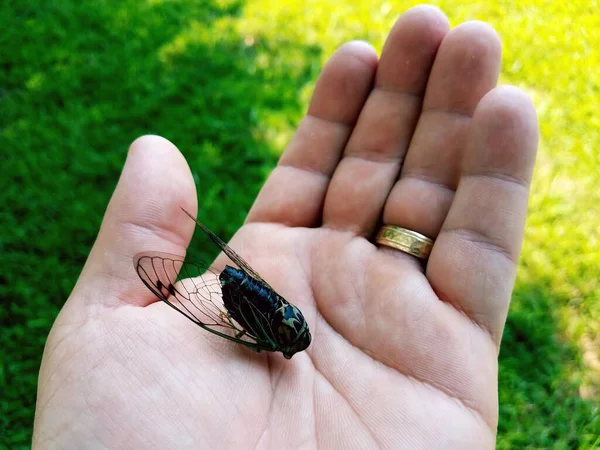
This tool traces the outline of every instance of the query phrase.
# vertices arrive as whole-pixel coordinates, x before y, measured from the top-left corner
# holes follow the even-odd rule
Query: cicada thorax
[[[230,266],[226,266],[219,276],[222,294],[223,303],[229,314],[248,334],[264,344],[270,344],[274,350],[279,348],[277,336],[277,331],[272,328],[272,323],[275,312],[287,304],[283,298],[267,286],[251,277],[242,270]]]

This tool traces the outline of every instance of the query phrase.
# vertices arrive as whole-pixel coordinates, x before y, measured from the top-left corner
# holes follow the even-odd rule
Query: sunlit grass
[[[69,293],[90,248],[130,142],[142,133],[160,133],[178,144],[191,164],[201,200],[201,216],[221,235],[228,236],[240,225],[259,187],[288,141],[305,108],[315,79],[324,61],[345,41],[358,38],[371,42],[379,52],[394,18],[417,2],[251,0],[179,1],[46,2],[10,0],[0,5],[0,136],[3,164],[0,246],[5,268],[0,275],[0,293],[7,306],[1,310],[0,346],[15,351],[3,356],[0,374],[0,448],[27,448],[30,437],[37,373],[44,339],[58,309]],[[485,20],[497,29],[502,39],[504,51],[501,81],[517,85],[531,94],[539,114],[541,137],[521,264],[500,357],[500,420],[498,448],[592,448],[600,445],[600,310],[599,295],[600,151],[600,16],[597,2],[540,2],[438,2],[454,26],[465,20]]]

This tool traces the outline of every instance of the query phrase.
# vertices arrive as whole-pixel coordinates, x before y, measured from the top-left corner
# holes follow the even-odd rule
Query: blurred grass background
[[[158,133],[173,141],[186,155],[195,177],[200,199],[200,214],[220,236],[229,237],[243,220],[259,188],[285,146],[304,111],[315,80],[324,62],[340,44],[353,38],[369,40],[379,51],[395,17],[418,2],[294,0],[147,0],[63,1],[5,0],[0,4],[0,150],[2,199],[0,241],[1,258],[0,283],[0,448],[29,448],[38,371],[45,338],[60,307],[69,294],[95,238],[105,208],[116,183],[129,143],[143,133]],[[540,116],[541,138],[522,259],[500,356],[500,416],[498,448],[588,449],[600,447],[600,310],[599,295],[600,150],[600,18],[598,1],[547,2],[543,1],[463,2],[451,0],[436,3],[448,14],[453,25],[472,18],[486,21],[497,29],[504,43],[502,83],[516,84],[532,95]]]

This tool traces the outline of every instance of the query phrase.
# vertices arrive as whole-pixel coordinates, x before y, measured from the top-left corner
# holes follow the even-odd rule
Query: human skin
[[[280,353],[256,353],[204,331],[154,297],[134,272],[132,260],[136,253],[149,250],[184,255],[196,225],[179,208],[197,213],[195,185],[186,161],[174,145],[159,136],[142,136],[132,144],[120,179],[109,204],[99,234],[75,288],[60,313],[48,338],[40,371],[33,448],[183,449],[188,448],[280,449],[287,448],[493,449],[498,419],[497,358],[519,257],[538,136],[536,113],[528,96],[515,87],[496,87],[501,57],[501,43],[493,29],[481,22],[467,22],[451,30],[441,11],[425,6],[410,9],[393,26],[380,57],[366,43],[352,42],[341,47],[325,66],[316,85],[306,116],[257,198],[245,222],[230,243],[280,294],[299,307],[308,321],[313,338],[311,346],[288,361]],[[379,222],[405,227],[436,239],[427,264],[400,251],[372,244]],[[222,254],[214,264],[220,268],[228,261]]]

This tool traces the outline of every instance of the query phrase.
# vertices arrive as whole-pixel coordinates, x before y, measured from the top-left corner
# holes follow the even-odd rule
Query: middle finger
[[[412,9],[399,18],[386,41],[377,70],[375,85],[364,106],[345,149],[343,157],[334,173],[326,195],[323,214],[323,223],[325,227],[354,232],[358,235],[369,235],[380,217],[385,201],[397,177],[419,116],[423,97],[429,75],[437,50],[449,27],[447,19],[437,8],[420,6]]]
[[[400,178],[392,189],[385,205],[383,216],[383,223],[404,227],[435,239],[440,229],[452,202],[460,174],[462,159],[472,115],[481,98],[496,85],[501,61],[501,45],[497,34],[490,26],[480,22],[468,22],[457,27],[448,33],[440,47],[430,76],[420,117],[403,165]]]

